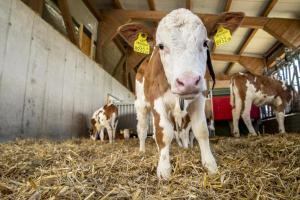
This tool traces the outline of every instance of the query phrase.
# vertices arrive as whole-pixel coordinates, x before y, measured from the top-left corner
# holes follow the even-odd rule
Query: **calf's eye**
[[[160,44],[158,45],[160,50],[163,50],[164,49],[164,45],[162,44]]]
[[[205,40],[203,43],[203,47],[208,47],[208,40]]]

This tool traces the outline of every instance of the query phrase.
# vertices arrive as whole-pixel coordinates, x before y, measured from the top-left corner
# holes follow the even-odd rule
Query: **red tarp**
[[[213,105],[214,119],[215,121],[222,120],[232,120],[232,109],[230,103],[230,96],[217,96],[213,97]],[[259,119],[260,117],[260,113],[259,108],[254,105],[252,105],[251,112],[251,118],[254,119]]]

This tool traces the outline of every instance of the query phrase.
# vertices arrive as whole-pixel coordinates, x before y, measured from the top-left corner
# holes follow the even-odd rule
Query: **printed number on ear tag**
[[[147,40],[147,34],[145,33],[138,33],[138,37],[137,38],[134,42],[134,51],[140,53],[146,54],[150,54],[150,46]]]
[[[231,35],[230,30],[227,29],[222,26],[220,26],[217,31],[217,32],[214,37],[214,39],[216,46],[220,46],[229,43],[231,39]]]

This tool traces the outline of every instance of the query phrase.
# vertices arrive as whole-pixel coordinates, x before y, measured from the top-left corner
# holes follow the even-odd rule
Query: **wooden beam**
[[[91,1],[92,0],[83,0],[83,1],[86,6],[98,21],[98,24],[102,19],[102,17],[100,13],[96,7]]]
[[[149,10],[155,10],[156,8],[155,9],[155,4],[154,0],[147,0],[149,8]]]
[[[78,43],[77,39],[76,41],[74,26],[70,12],[67,0],[59,0],[58,2],[59,8],[61,12],[66,28],[70,41],[76,45],[77,46],[79,46]]]
[[[119,9],[124,9],[120,1],[121,0],[112,0],[113,2],[113,4],[114,8]]]
[[[274,18],[269,20],[267,24],[264,26],[264,30],[288,47],[294,49],[296,49],[299,45],[300,47],[300,20],[282,19],[276,18]]]
[[[227,66],[227,68],[226,66],[223,72],[226,76],[230,71],[234,65],[236,63],[230,62]]]
[[[137,20],[152,21],[158,21],[168,13],[169,12],[163,11],[153,11],[127,10],[113,9],[111,10],[102,10],[100,11],[104,13],[102,14],[118,16],[119,15],[125,15],[129,18]],[[258,28],[262,29],[265,25],[270,19],[280,19],[282,18],[277,18],[257,17],[252,17],[246,16],[242,22],[240,27],[254,28]],[[218,20],[219,15],[215,14],[206,14],[194,13],[196,14],[202,19],[204,23],[208,21],[214,20]],[[289,19],[292,21],[298,19]]]
[[[44,0],[21,0],[26,4],[34,11],[39,15],[42,16],[44,4]]]
[[[125,62],[127,57],[125,53],[120,59],[116,66],[114,68],[112,74],[112,76],[115,76],[117,72],[117,71],[121,65],[122,67],[124,63]]]
[[[103,58],[102,53],[103,49],[102,48],[101,41],[102,37],[101,39],[102,23],[99,21],[98,20],[97,35],[96,50],[95,57],[95,61],[100,64],[103,64]]]
[[[264,53],[263,57],[267,58],[271,56],[275,50],[276,50],[283,44],[278,41],[276,42],[275,43],[272,47],[271,47]]]
[[[239,55],[220,54],[212,54],[212,59],[214,60],[225,61],[233,63],[237,62],[242,65],[249,71],[254,74],[262,74],[263,70],[263,68],[266,64],[265,63],[265,59],[260,57],[243,56]],[[233,65],[232,63],[231,65]]]
[[[232,3],[232,0],[227,0],[226,3],[224,11],[227,12],[229,11]]]
[[[125,54],[126,50],[123,43],[122,44],[121,39],[122,39],[118,34],[113,40],[116,45],[120,51],[124,54]]]
[[[263,17],[267,17],[274,7],[278,1],[279,0],[271,0],[270,2],[264,11],[262,15]]]
[[[127,62],[127,58],[128,54],[126,52],[125,56],[126,58],[124,64],[123,62],[122,75],[122,80],[123,84],[127,89],[128,87],[128,81],[127,68],[128,70]]]
[[[258,75],[262,75],[263,73],[264,66],[266,65],[265,60],[266,59],[260,58],[244,56],[241,56],[239,62],[243,67],[253,74]]]
[[[186,0],[186,9],[192,10],[191,9],[191,0]]]
[[[130,91],[134,92],[134,87],[132,79],[131,74],[132,73],[128,72],[128,86]]]
[[[276,58],[283,58],[285,54],[285,50],[284,52],[285,46],[282,44],[280,44],[277,48],[272,51],[266,58],[266,66],[269,67],[273,67],[276,63]]]
[[[239,62],[241,56],[237,55],[229,54],[221,54],[215,53],[211,55],[211,58],[214,60],[220,61],[235,62]]]

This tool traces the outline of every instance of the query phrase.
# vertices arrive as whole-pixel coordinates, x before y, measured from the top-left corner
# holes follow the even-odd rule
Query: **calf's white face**
[[[206,28],[198,16],[186,9],[178,9],[173,11],[161,20],[158,26],[156,34],[156,43],[160,50],[160,55],[166,76],[171,88],[172,93],[176,94],[184,98],[190,99],[196,97],[202,91],[206,90],[206,84],[204,78],[206,69],[207,53],[207,49],[206,44],[208,40]]]

